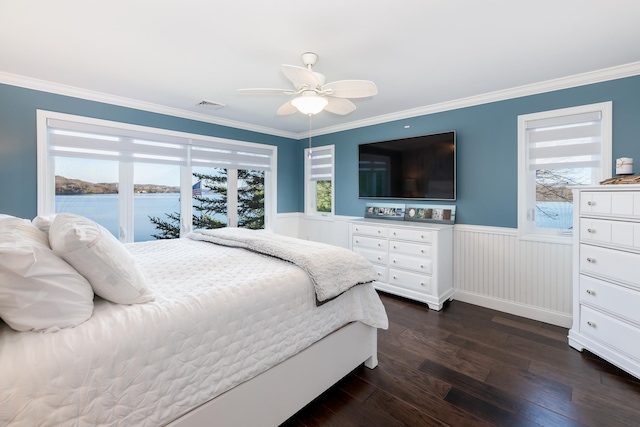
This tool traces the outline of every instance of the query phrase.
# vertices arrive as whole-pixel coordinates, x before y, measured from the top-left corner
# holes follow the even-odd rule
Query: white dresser
[[[573,324],[569,334],[569,345],[578,350],[587,349],[635,376],[640,378],[640,185],[606,185],[604,186],[582,187],[573,190],[574,197]]]
[[[445,224],[429,224],[370,219],[353,220],[350,225],[350,238],[351,250],[362,255],[373,264],[378,274],[378,280],[373,284],[377,289],[426,303],[431,309],[440,310],[446,300],[453,298],[453,226]]]

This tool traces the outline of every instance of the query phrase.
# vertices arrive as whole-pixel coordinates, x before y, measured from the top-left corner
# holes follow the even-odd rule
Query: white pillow
[[[36,216],[32,221],[33,224],[39,229],[45,233],[48,234],[51,223],[52,223],[54,218],[55,218],[56,214],[49,214],[51,215],[46,215]]]
[[[19,331],[51,331],[76,326],[91,317],[93,310],[93,294],[90,284],[66,262],[54,254],[50,248],[46,234],[25,219],[4,216],[0,220],[0,317],[12,328]]]
[[[49,230],[49,242],[54,252],[65,260],[89,281],[95,293],[104,299],[117,303],[124,304],[145,303],[153,300],[145,281],[132,256],[121,243],[110,232],[100,225],[89,219],[79,215],[64,213],[60,213],[55,216]]]

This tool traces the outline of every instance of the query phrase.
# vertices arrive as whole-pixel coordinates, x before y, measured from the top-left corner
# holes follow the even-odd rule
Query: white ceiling
[[[303,115],[278,116],[274,113],[289,97],[278,94],[239,94],[236,89],[252,87],[292,87],[281,71],[280,64],[302,65],[300,55],[308,50],[320,55],[314,70],[325,74],[327,81],[350,79],[373,80],[380,91],[375,97],[353,100],[358,109],[345,117],[322,112],[313,118],[313,129],[337,129],[399,116],[431,106],[498,91],[640,62],[640,0],[327,0],[121,0],[99,1],[75,0],[0,0],[0,82],[24,81],[56,83],[59,91],[156,110],[288,136],[302,135],[309,130],[309,119]],[[203,99],[227,105],[215,111],[196,106]]]

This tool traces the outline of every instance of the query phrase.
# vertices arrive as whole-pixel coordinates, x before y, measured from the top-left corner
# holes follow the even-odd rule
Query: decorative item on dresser
[[[352,221],[350,225],[350,248],[370,261],[378,273],[378,279],[374,284],[374,288],[425,303],[432,309],[440,310],[446,300],[453,298],[453,225],[448,224],[404,223],[366,218]]]
[[[636,175],[626,175],[624,176],[618,176],[604,180],[600,182],[601,185],[622,184],[640,184],[640,176]]]
[[[580,351],[587,349],[640,379],[640,290],[640,185],[609,186],[580,187],[573,189],[574,201],[574,226],[573,289],[573,325],[569,333],[569,345]]]

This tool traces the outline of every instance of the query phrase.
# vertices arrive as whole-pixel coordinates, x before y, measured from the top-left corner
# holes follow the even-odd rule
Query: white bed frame
[[[248,381],[243,383],[185,414],[167,425],[171,427],[209,427],[213,425],[217,427],[278,426],[362,363],[373,370],[377,365],[377,329],[358,322],[354,322],[334,332],[301,352]]]

